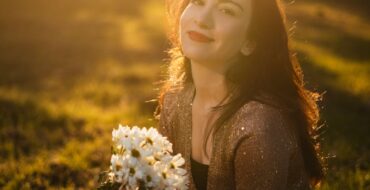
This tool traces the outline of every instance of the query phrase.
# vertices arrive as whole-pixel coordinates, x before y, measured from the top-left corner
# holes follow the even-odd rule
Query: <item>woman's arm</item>
[[[237,190],[275,190],[286,189],[289,164],[289,160],[292,150],[292,140],[288,133],[287,128],[288,124],[277,109],[268,109],[261,109],[254,112],[253,117],[240,123],[239,129],[248,129],[251,131],[240,139],[235,150],[234,159],[235,182]]]
[[[162,109],[160,115],[159,119],[159,123],[158,132],[162,135],[168,137],[170,140],[170,135],[171,133],[169,127],[167,118],[168,120],[168,115],[164,109]]]
[[[162,135],[169,138],[167,139],[172,143],[173,143],[172,132],[173,122],[171,122],[173,114],[175,111],[173,106],[172,106],[175,100],[173,99],[173,95],[168,93],[164,95],[162,108],[161,109],[159,120],[159,123],[158,132]]]

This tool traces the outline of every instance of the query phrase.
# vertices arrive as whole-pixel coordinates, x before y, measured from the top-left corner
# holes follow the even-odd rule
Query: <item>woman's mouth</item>
[[[194,31],[190,31],[188,32],[187,32],[191,40],[198,42],[204,43],[208,43],[213,41],[215,40],[202,34]]]

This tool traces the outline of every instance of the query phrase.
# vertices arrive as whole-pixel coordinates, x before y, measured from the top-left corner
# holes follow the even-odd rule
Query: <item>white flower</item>
[[[174,168],[176,168],[180,166],[184,165],[185,161],[181,156],[180,152],[179,154],[175,155],[172,159],[171,164],[173,164]]]
[[[113,148],[113,154],[111,158],[111,164],[110,168],[111,172],[108,174],[109,180],[123,184],[121,189],[128,189],[126,190],[137,189],[141,184],[150,189],[162,190],[165,189],[178,189],[183,190],[187,189],[188,179],[185,169],[181,168],[185,162],[180,153],[172,157],[172,144],[155,129],[153,128],[146,129],[135,126],[131,128],[127,126],[119,125],[118,129],[113,130],[112,134]]]
[[[116,130],[113,130],[112,133],[112,141],[115,143],[117,143],[117,141],[126,136],[128,137],[130,133],[130,128],[126,126],[124,127],[121,125],[118,126],[120,127]]]
[[[128,165],[127,160],[123,159],[123,157],[118,155],[112,155],[111,160],[111,169],[114,175],[114,178],[117,182],[124,183],[127,181],[127,174],[128,170],[127,165]]]
[[[146,187],[150,187],[153,188],[157,186],[157,184],[159,184],[161,178],[160,177],[157,173],[157,171],[153,170],[155,169],[151,167],[145,171],[147,171],[147,172],[143,179],[144,179],[145,183],[146,183]]]

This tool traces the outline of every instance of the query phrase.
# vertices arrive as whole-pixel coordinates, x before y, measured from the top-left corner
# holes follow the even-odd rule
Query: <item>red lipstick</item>
[[[214,41],[213,39],[202,34],[194,31],[190,31],[188,32],[187,32],[191,40],[192,39],[194,41],[205,43],[208,43]]]

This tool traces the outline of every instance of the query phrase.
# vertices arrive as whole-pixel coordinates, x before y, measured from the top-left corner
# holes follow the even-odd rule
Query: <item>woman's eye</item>
[[[204,3],[200,0],[191,0],[190,2],[195,5],[203,5]]]
[[[235,16],[235,12],[229,9],[223,8],[221,8],[220,11],[226,14],[231,16]]]

